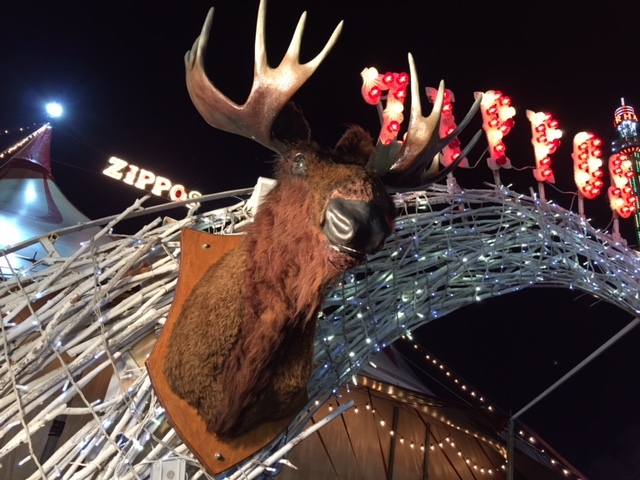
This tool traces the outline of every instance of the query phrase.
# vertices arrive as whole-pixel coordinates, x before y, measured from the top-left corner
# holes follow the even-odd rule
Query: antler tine
[[[418,187],[415,186],[411,187],[411,191],[417,188],[424,188],[443,179],[456,168],[465,158],[481,137],[482,135],[482,130],[478,130],[466,147],[454,161],[448,166],[442,170],[440,170],[433,174],[425,176]],[[403,191],[399,189],[395,191]]]
[[[321,51],[311,60],[304,64],[299,64],[299,58],[301,43],[307,16],[306,11],[301,14],[287,51],[278,68],[285,67],[289,68],[293,65],[297,65],[300,70],[305,70],[305,76],[300,81],[301,86],[324,60],[337,41],[343,26],[343,21],[340,22]],[[258,23],[256,29],[255,49],[256,67],[256,72],[260,74],[269,70],[265,45],[265,29],[266,7],[266,0],[262,0],[260,4],[258,16]]]
[[[429,169],[423,172],[418,183],[422,188],[439,181],[444,178],[457,167],[464,159],[482,136],[482,130],[479,130],[472,138],[467,145],[461,152],[454,162],[442,170],[438,170],[437,162],[434,157],[433,163]],[[481,97],[476,99],[467,113],[455,130],[445,137],[438,140],[436,153],[450,143],[468,124],[479,108],[481,101]],[[432,154],[426,150],[420,154],[420,158],[424,155],[425,162],[429,159],[428,155]],[[444,83],[441,82],[442,89],[438,89],[444,93]],[[416,185],[413,185],[411,189],[415,189]],[[416,163],[422,163],[418,159]]]
[[[461,155],[458,160],[442,171],[437,170],[438,165],[436,155],[467,126],[473,116],[479,108],[480,102],[476,100],[455,131],[443,138],[439,137],[439,127],[444,100],[445,81],[440,82],[437,94],[433,104],[433,108],[428,117],[423,117],[419,91],[419,83],[413,56],[409,53],[408,58],[411,80],[411,99],[410,116],[406,138],[397,158],[389,168],[382,176],[385,183],[393,187],[410,187],[425,186],[442,178],[457,166],[465,156]],[[469,151],[478,139],[480,135],[476,135],[465,151]]]
[[[423,117],[420,96],[419,82],[413,56],[409,52],[408,57],[411,79],[411,103],[410,116],[405,144],[397,163],[402,162],[407,165],[407,174],[423,171],[427,165],[431,166],[435,156],[442,148],[436,148],[439,138],[439,127],[444,101],[444,81],[440,81],[436,97],[434,101],[432,110],[428,117]],[[422,162],[416,162],[421,158],[425,160]],[[432,156],[428,156],[431,151],[434,151]]]
[[[341,32],[343,23],[339,23],[321,52],[312,60],[304,64],[299,63],[299,51],[306,18],[306,11],[301,16],[287,51],[277,69],[269,67],[266,54],[265,39],[266,0],[260,0],[256,29],[255,48],[254,79],[248,98],[242,106],[231,101],[214,86],[206,76],[203,61],[213,16],[213,7],[209,12],[201,33],[190,52],[185,57],[187,87],[193,103],[206,121],[216,128],[250,138],[279,153],[285,153],[287,149],[284,143],[272,136],[272,126],[277,116],[293,95],[315,71],[335,44]]]

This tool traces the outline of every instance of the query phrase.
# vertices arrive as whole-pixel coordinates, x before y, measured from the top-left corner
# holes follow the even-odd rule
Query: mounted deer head
[[[319,65],[336,42],[343,23],[339,24],[322,50],[312,61],[300,65],[299,52],[306,14],[302,15],[285,56],[277,68],[268,67],[264,40],[266,0],[260,1],[256,31],[254,81],[248,98],[242,106],[230,101],[207,79],[202,62],[213,17],[211,8],[197,41],[185,57],[187,88],[197,109],[211,126],[253,139],[279,154],[276,182],[239,246],[211,267],[190,294],[171,335],[164,371],[172,390],[196,409],[211,432],[223,439],[235,439],[263,423],[293,415],[306,403],[306,386],[311,373],[316,322],[327,288],[346,270],[364,261],[369,253],[377,252],[392,231],[396,212],[385,182],[396,190],[427,183],[447,175],[448,169],[433,175],[431,167],[435,155],[464,128],[477,108],[477,102],[454,133],[441,139],[438,132],[444,88],[441,83],[431,115],[422,117],[415,64],[409,55],[412,86],[411,116],[405,142],[375,148],[369,134],[359,127],[351,127],[333,149],[322,148],[310,140],[309,127],[299,111],[288,101]]]

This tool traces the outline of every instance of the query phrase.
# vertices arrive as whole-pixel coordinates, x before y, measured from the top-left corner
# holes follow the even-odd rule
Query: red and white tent
[[[81,242],[86,240],[96,232],[95,228],[58,237],[55,233],[59,229],[84,223],[90,220],[70,203],[55,183],[51,169],[51,126],[44,125],[33,133],[5,150],[0,158],[0,249],[13,251],[0,257],[0,267],[2,276],[10,276],[13,272],[30,265],[48,255],[68,256],[77,250]],[[30,239],[43,236],[48,233],[52,234],[44,237],[40,241],[14,251],[15,247]]]

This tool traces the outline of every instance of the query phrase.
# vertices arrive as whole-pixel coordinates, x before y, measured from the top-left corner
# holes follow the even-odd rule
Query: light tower
[[[620,107],[615,110],[614,119],[614,125],[620,137],[612,142],[612,152],[626,155],[632,162],[634,175],[630,179],[634,194],[636,198],[636,205],[640,196],[640,183],[638,179],[640,172],[640,139],[638,135],[638,120],[634,108],[628,105],[625,105],[624,98],[622,98]],[[640,247],[640,213],[636,210],[633,215],[635,223],[638,244]]]

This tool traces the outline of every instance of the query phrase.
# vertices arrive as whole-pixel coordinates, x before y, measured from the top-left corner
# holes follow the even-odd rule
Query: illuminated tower
[[[614,119],[614,125],[620,137],[612,142],[612,152],[626,155],[632,162],[634,174],[630,179],[634,194],[637,200],[640,196],[640,183],[638,179],[640,172],[640,139],[638,135],[638,120],[634,108],[625,104],[622,97],[620,107],[615,110]],[[640,213],[636,209],[634,216],[638,244],[640,247]]]

